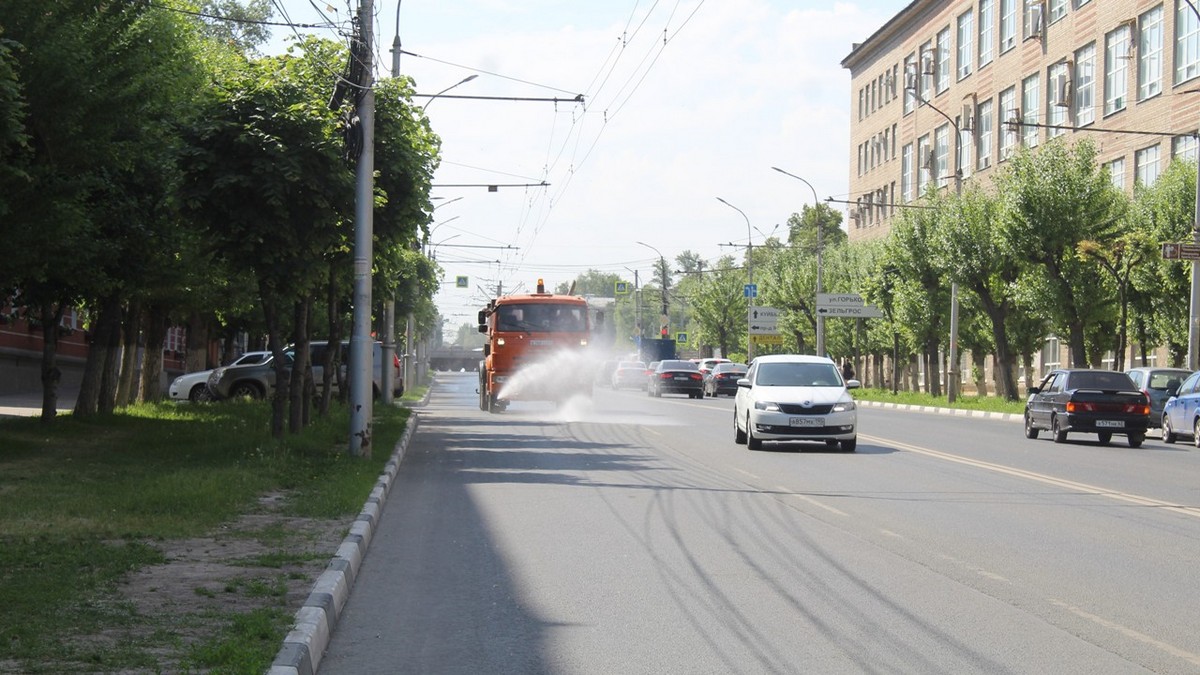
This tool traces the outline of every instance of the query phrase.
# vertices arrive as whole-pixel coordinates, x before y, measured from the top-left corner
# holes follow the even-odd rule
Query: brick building
[[[1054,137],[1085,134],[1098,145],[1098,160],[1109,168],[1115,185],[1131,192],[1136,181],[1151,185],[1173,156],[1197,161],[1196,131],[1200,125],[1200,19],[1188,0],[915,0],[846,55],[841,65],[851,71],[850,194],[849,238],[852,242],[884,235],[902,205],[916,200],[930,182],[952,190],[957,169],[965,181],[988,181],[1019,145],[1035,147]],[[1039,361],[1040,371],[1067,360],[1056,338],[1050,337]],[[1166,356],[1160,352],[1150,359],[1163,364]]]

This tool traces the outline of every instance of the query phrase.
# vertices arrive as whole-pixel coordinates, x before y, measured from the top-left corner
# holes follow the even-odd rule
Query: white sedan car
[[[764,441],[823,441],[828,447],[839,447],[844,452],[855,452],[857,437],[857,418],[856,405],[848,390],[861,386],[859,380],[844,381],[836,364],[829,358],[806,355],[770,355],[755,358],[744,379],[739,380],[734,407],[735,442],[759,450]]]
[[[212,369],[182,375],[172,380],[168,391],[170,399],[180,401],[186,400],[196,402],[208,400],[209,396],[206,384]],[[239,365],[256,364],[261,362],[271,355],[270,351],[252,351],[244,354],[236,359],[231,365]]]

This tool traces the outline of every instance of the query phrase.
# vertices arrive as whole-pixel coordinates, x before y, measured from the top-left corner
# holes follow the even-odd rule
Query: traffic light
[[[667,325],[663,324],[660,329],[660,338],[666,339],[669,334]]]

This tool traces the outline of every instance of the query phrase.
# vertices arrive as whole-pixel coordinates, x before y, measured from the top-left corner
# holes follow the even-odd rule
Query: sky
[[[849,199],[850,73],[839,65],[855,43],[862,42],[910,2],[902,0],[375,0],[377,77],[392,76],[392,48],[399,14],[400,73],[414,79],[417,94],[447,94],[427,101],[426,113],[441,141],[441,164],[433,180],[434,216],[431,244],[445,277],[435,300],[450,332],[469,322],[496,292],[532,291],[540,277],[550,289],[591,270],[617,274],[627,281],[651,279],[660,254],[670,260],[688,250],[711,262],[786,232],[786,219],[814,201],[813,189],[770,168],[779,167],[812,183],[817,199]],[[275,0],[276,18],[303,24],[346,23],[359,0]],[[338,38],[333,28],[279,28],[263,51],[280,54],[296,31]],[[449,95],[552,99],[557,101],[455,99]],[[467,288],[456,287],[457,277],[467,277]]]

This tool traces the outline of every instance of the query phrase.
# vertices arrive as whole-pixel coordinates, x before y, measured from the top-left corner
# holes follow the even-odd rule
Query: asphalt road
[[[440,375],[392,490],[381,521],[320,668],[320,673],[1200,673],[1200,451],[1186,444],[1168,446],[1152,437],[1137,451],[1118,442],[1102,447],[1086,436],[1066,444],[1024,439],[1020,423],[861,408],[858,453],[844,454],[813,446],[771,447],[755,453],[733,443],[731,399],[648,398],[643,392],[598,390],[591,404],[517,404],[501,415],[479,412],[472,374]]]

